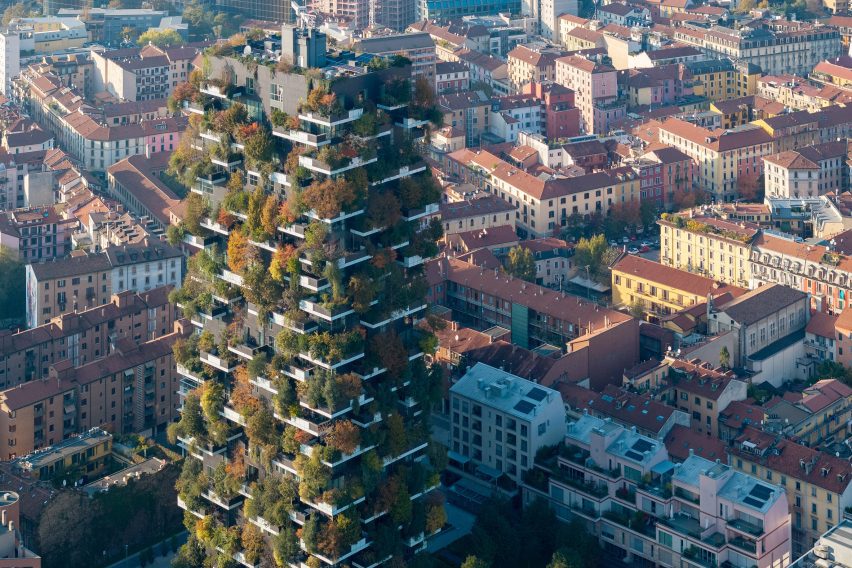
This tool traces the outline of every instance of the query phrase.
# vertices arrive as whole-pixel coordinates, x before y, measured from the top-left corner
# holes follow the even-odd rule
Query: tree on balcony
[[[230,401],[235,410],[243,417],[247,417],[252,415],[259,410],[260,404],[259,398],[254,394],[253,387],[250,382],[251,374],[246,366],[241,365],[233,371],[234,382],[230,397]]]
[[[217,464],[211,475],[210,481],[214,493],[226,502],[233,498],[237,495],[241,485],[242,480],[233,475],[229,474],[226,462],[222,461]]]
[[[336,217],[343,211],[354,205],[359,197],[351,183],[344,179],[327,179],[320,181],[315,181],[302,191],[301,200],[305,208],[314,211],[319,217],[328,219]]]
[[[389,106],[392,106],[406,103],[411,100],[412,92],[411,84],[409,80],[400,78],[394,78],[384,83],[382,101]]]
[[[274,538],[272,545],[273,558],[277,565],[282,566],[293,563],[301,551],[296,533],[291,526],[286,526],[280,530],[279,535]]]
[[[344,454],[352,454],[361,443],[361,433],[360,428],[356,426],[351,422],[347,420],[339,420],[334,423],[326,434],[326,441],[328,445]]]
[[[334,116],[342,112],[343,106],[337,98],[336,94],[328,92],[327,88],[321,87],[316,87],[310,91],[305,102],[301,104],[304,111],[314,112],[327,117]]]
[[[380,448],[380,453],[386,456],[393,457],[401,455],[408,447],[409,439],[404,420],[400,414],[396,413],[386,417],[387,430],[385,442]]]
[[[243,234],[241,230],[232,231],[228,240],[228,266],[234,272],[238,274],[243,274],[246,270],[255,260],[257,252],[253,245],[248,242],[248,238]]]
[[[351,299],[351,306],[358,314],[366,314],[371,308],[372,302],[376,299],[378,287],[374,280],[369,277],[366,273],[359,273],[352,276],[349,280],[347,293]]]
[[[254,262],[244,273],[244,294],[247,300],[256,305],[259,321],[266,321],[278,304],[282,294],[282,288],[278,281],[274,278],[270,270],[261,262]]]
[[[381,334],[376,335],[371,339],[370,348],[372,355],[377,357],[381,367],[386,369],[389,376],[395,379],[399,379],[408,367],[408,352],[402,340],[396,333],[390,332],[386,332]]]
[[[285,282],[285,276],[289,274],[292,278],[293,273],[298,273],[298,250],[291,244],[279,245],[270,262],[269,272],[273,279],[280,283]]]
[[[189,509],[196,511],[202,511],[205,507],[205,502],[201,494],[207,489],[209,482],[203,471],[202,463],[196,459],[189,457],[184,460],[180,475],[176,483],[176,487],[179,496]]]
[[[231,135],[235,135],[238,127],[244,126],[249,123],[249,115],[246,107],[240,103],[236,103],[231,105],[226,109],[215,113],[211,122],[212,129],[219,133],[223,133]]]
[[[173,90],[167,101],[167,105],[170,112],[174,113],[178,113],[184,102],[189,102],[194,101],[199,94],[198,87],[187,81],[178,84]]]
[[[267,129],[263,128],[259,128],[250,135],[243,138],[244,152],[247,162],[250,167],[255,167],[261,164],[269,163],[273,157],[274,142],[271,135]]]
[[[176,443],[177,437],[188,438],[202,439],[206,433],[206,429],[204,425],[204,419],[201,407],[200,397],[194,390],[185,397],[183,410],[179,421],[168,425],[167,432],[170,443]]]
[[[311,502],[315,502],[327,489],[331,478],[331,470],[321,462],[320,451],[315,451],[311,457],[301,455],[297,456],[294,464],[300,478],[299,489],[299,495],[302,500]]]
[[[428,534],[433,534],[442,529],[447,522],[447,516],[444,504],[444,497],[442,493],[433,491],[428,496],[426,500],[426,516],[425,529]]]
[[[251,485],[251,492],[252,498],[245,503],[245,514],[250,518],[260,517],[275,527],[284,526],[293,510],[298,488],[293,479],[275,474],[267,474],[262,480]]]
[[[399,181],[399,191],[403,209],[414,210],[422,207],[428,204],[437,202],[440,198],[440,190],[434,180],[431,176],[413,176],[404,178]]]
[[[374,228],[389,227],[395,227],[401,218],[400,202],[391,191],[374,191],[369,194],[367,205],[366,213],[369,226]]]
[[[254,564],[259,561],[265,548],[265,543],[263,535],[260,529],[251,523],[244,523],[241,534],[241,543],[245,559],[250,564]]]

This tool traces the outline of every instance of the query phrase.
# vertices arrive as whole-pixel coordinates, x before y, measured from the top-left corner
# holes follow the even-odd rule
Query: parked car
[[[634,255],[639,254],[640,250],[635,247],[630,247],[632,248],[628,249],[628,253]]]
[[[622,241],[625,245],[626,244],[630,242],[630,239],[626,236],[625,235],[622,239]]]
[[[646,253],[650,251],[650,247],[644,244],[639,248],[639,252],[642,253]]]

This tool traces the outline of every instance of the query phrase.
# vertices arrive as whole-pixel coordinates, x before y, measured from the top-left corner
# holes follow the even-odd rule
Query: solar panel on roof
[[[537,387],[533,387],[526,395],[527,397],[540,402],[545,399],[548,393]]]
[[[514,409],[520,412],[525,414],[529,414],[536,406],[525,400],[520,400],[514,407]]]
[[[760,501],[750,496],[747,496],[743,501],[747,504],[757,508],[762,508],[764,504],[764,501]]]
[[[641,454],[632,450],[628,450],[625,454],[626,457],[633,459],[637,461],[642,461],[645,457]]]
[[[639,452],[643,452],[652,450],[655,446],[646,440],[640,439],[632,445],[632,449],[633,449]]]
[[[750,496],[760,499],[765,501],[771,496],[772,490],[764,485],[755,485],[750,492]]]

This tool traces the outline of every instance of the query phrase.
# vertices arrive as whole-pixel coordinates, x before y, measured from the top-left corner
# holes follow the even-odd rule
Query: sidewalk
[[[153,562],[146,565],[146,568],[170,568],[171,562],[175,555],[170,549],[168,554],[164,556],[159,555],[161,543],[157,543],[151,547],[156,555]],[[141,551],[128,555],[127,559],[123,559],[107,567],[108,568],[136,568],[140,566],[139,557]],[[185,531],[177,535],[177,541],[179,546],[185,543],[189,534]],[[165,542],[170,542],[168,538]]]

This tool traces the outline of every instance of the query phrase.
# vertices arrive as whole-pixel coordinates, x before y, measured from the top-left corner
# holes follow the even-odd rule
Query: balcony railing
[[[728,526],[734,529],[754,536],[758,536],[762,535],[764,531],[762,526],[760,526],[740,518],[734,518],[727,521]]]

